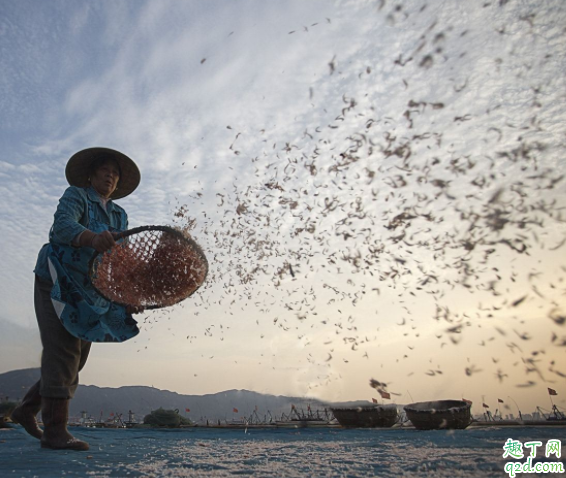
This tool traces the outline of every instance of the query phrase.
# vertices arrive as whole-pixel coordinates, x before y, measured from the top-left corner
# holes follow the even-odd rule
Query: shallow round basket
[[[186,232],[167,226],[154,226],[150,225],[131,229],[115,234],[116,245],[102,253],[95,251],[89,263],[89,276],[93,287],[100,296],[109,301],[124,306],[140,307],[146,310],[172,306],[187,298],[199,289],[204,282],[208,272],[208,262],[200,246]]]
[[[342,407],[331,408],[331,410],[341,426],[347,428],[388,428],[393,426],[398,421],[399,417],[398,411],[396,406],[390,406],[368,405],[366,406],[361,406],[348,408]]]
[[[440,400],[438,401],[421,402],[405,405],[404,409],[409,419],[417,429],[425,430],[436,429],[464,429],[471,423],[471,404],[460,400]]]

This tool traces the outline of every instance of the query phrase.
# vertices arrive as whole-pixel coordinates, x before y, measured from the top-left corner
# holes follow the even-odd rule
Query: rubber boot
[[[85,451],[89,449],[89,444],[74,437],[68,432],[67,427],[69,404],[69,399],[43,397],[42,402],[42,415],[44,427],[44,432],[41,441],[41,448],[77,450],[78,451]]]
[[[31,387],[20,404],[15,408],[11,414],[11,420],[15,423],[22,425],[28,434],[36,438],[41,439],[43,432],[39,427],[36,418],[36,416],[41,409],[42,399],[39,393],[40,385],[39,381]]]

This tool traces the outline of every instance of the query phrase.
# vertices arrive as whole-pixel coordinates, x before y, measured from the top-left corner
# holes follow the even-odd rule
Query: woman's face
[[[120,171],[117,162],[112,159],[108,159],[101,164],[91,175],[90,179],[92,187],[102,196],[108,198],[116,189],[120,176]]]

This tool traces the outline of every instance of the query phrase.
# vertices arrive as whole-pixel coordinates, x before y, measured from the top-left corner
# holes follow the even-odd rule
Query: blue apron
[[[139,333],[137,322],[131,315],[126,313],[125,307],[118,305],[103,298],[94,290],[88,275],[88,265],[95,249],[87,247],[75,247],[51,242],[48,254],[48,265],[53,284],[51,297],[55,310],[63,325],[73,336],[89,342],[123,342],[135,336]],[[88,223],[84,224],[89,230],[98,233],[108,230],[115,232],[126,229],[126,219],[124,213],[118,230],[96,218],[95,209],[98,204],[88,199]]]

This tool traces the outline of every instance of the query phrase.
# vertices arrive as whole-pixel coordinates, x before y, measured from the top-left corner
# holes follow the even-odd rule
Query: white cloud
[[[519,285],[530,291],[527,275],[538,268],[549,271],[554,257],[548,250],[540,267],[534,257],[521,257],[514,263],[502,244],[485,265],[481,246],[465,257],[477,269],[471,292],[460,292],[462,250],[449,247],[469,234],[467,214],[486,214],[485,203],[502,185],[504,204],[525,204],[524,211],[513,219],[544,217],[544,229],[491,232],[481,220],[471,236],[487,242],[509,236],[537,234],[554,245],[565,235],[563,226],[531,207],[538,199],[563,201],[564,183],[558,181],[551,190],[543,187],[564,173],[563,152],[565,46],[561,28],[566,12],[560,1],[535,8],[524,2],[488,6],[452,1],[437,5],[384,6],[354,2],[127,2],[88,2],[36,16],[29,8],[13,9],[0,26],[11,35],[1,81],[2,125],[8,125],[12,135],[2,135],[9,155],[0,155],[0,191],[3,195],[0,249],[6,251],[2,306],[8,320],[33,322],[31,284],[36,252],[47,236],[57,201],[65,187],[63,172],[66,159],[81,148],[100,145],[121,149],[139,163],[143,181],[135,194],[119,202],[130,213],[130,225],[172,222],[174,209],[185,203],[198,222],[197,237],[209,249],[217,282],[181,307],[150,315],[155,322],[135,344],[121,348],[130,362],[148,352],[136,352],[139,343],[151,345],[174,329],[180,337],[194,334],[197,348],[212,347],[237,356],[242,344],[250,344],[250,364],[263,346],[277,356],[258,360],[280,370],[290,344],[304,343],[291,369],[303,372],[286,376],[308,387],[326,368],[329,336],[334,335],[332,369],[351,372],[333,376],[328,393],[363,393],[376,362],[361,357],[380,355],[379,345],[390,352],[378,365],[395,369],[405,361],[424,375],[430,334],[404,336],[437,327],[428,325],[436,308],[430,291],[436,289],[457,322],[482,300],[496,308],[502,300],[515,301]],[[403,211],[428,213],[436,219],[416,218],[408,227],[386,228]],[[360,251],[372,265],[350,276],[346,257]],[[378,326],[387,333],[360,345],[361,352],[352,351],[342,338],[372,336]],[[506,277],[501,299],[481,289],[498,274]],[[244,324],[201,344],[207,326]],[[391,344],[403,344],[410,338],[419,345],[406,361]],[[351,152],[352,138],[360,140],[357,162],[332,170]],[[268,272],[243,285],[237,283],[259,263]],[[403,328],[394,324],[410,316],[404,306],[419,319]],[[425,271],[439,280],[417,289]],[[440,179],[451,181],[446,194],[431,182]],[[281,285],[275,289],[273,272],[282,267]],[[12,28],[30,14],[21,34]],[[527,150],[536,141],[545,144],[545,151]],[[559,270],[542,274],[550,281],[561,276]],[[247,204],[248,214],[237,215],[237,204]],[[502,158],[501,154],[520,154],[516,162]],[[483,190],[470,184],[473,180],[486,180]],[[390,242],[404,229],[405,241]],[[528,179],[549,169],[546,179]],[[182,351],[184,340],[175,340],[175,350]],[[172,371],[184,365],[171,358]],[[289,264],[296,268],[297,278],[290,277]],[[102,376],[93,360],[93,376]],[[358,207],[359,217],[345,218]],[[232,368],[234,380],[244,371]],[[29,36],[34,27],[44,35]],[[382,251],[369,258],[368,250]],[[545,290],[557,302],[557,293]]]

